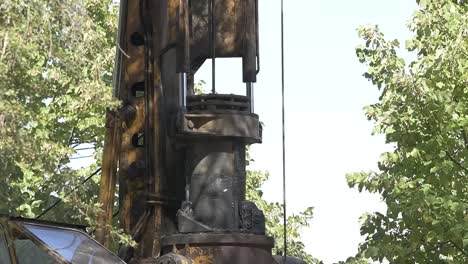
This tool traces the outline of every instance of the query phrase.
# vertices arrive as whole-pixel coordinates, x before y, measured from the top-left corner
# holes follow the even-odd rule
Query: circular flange
[[[219,244],[242,245],[254,245],[257,247],[261,247],[272,248],[274,245],[274,239],[270,237],[262,235],[247,234],[231,233],[199,233],[197,234],[178,234],[166,236],[162,237],[162,243],[164,246],[182,244],[214,244],[221,245]]]
[[[205,94],[201,95],[195,95],[187,97],[187,108],[188,112],[197,111],[210,110],[208,111],[225,110],[245,112],[249,112],[250,102],[249,98],[245,96],[230,94]]]

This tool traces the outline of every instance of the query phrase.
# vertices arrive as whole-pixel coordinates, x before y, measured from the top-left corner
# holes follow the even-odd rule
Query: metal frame
[[[8,234],[9,234],[7,229],[2,221],[0,221],[0,241],[2,238],[5,242],[7,247],[8,258],[10,263],[11,264],[17,263],[16,262],[12,257],[14,254],[13,250],[14,251],[10,245],[9,238]]]
[[[80,233],[86,237],[93,241],[102,247],[105,251],[109,253],[113,256],[117,257],[115,254],[103,245],[94,239],[87,233],[80,229],[73,228],[69,227],[62,227],[53,225],[49,225],[38,223],[26,221],[12,221],[17,224],[19,222],[22,229],[29,233],[32,237],[36,238],[39,241],[46,245],[46,243],[36,236],[25,227],[20,224],[26,224],[43,227],[49,227],[51,228],[64,230],[76,232]],[[51,249],[54,251],[56,250]]]
[[[123,57],[118,52],[116,79],[119,85],[115,94],[123,103],[121,114],[122,126],[118,126],[120,133],[120,148],[115,152],[108,150],[116,147],[116,143],[105,144],[103,164],[118,164],[120,226],[140,245],[136,248],[123,248],[120,256],[126,260],[141,263],[159,256],[163,252],[162,237],[201,230],[212,233],[216,230],[250,233],[265,238],[264,215],[253,203],[245,200],[245,145],[261,142],[262,128],[257,115],[253,114],[253,86],[259,69],[258,32],[258,0],[169,0],[161,1],[137,0],[127,2],[121,10],[119,46],[128,56]],[[208,59],[227,58],[242,57],[243,81],[246,85],[246,96],[236,96],[212,94],[206,97],[193,95],[193,78],[199,67]],[[109,187],[116,175],[103,168],[101,183],[101,202],[108,216],[113,202]],[[247,264],[256,260],[256,254],[265,256],[260,263],[273,263],[271,252],[272,244],[260,249],[252,243]],[[112,220],[108,217],[98,220],[99,240],[105,245],[108,232],[104,227]],[[209,220],[204,208],[212,201],[219,202],[220,209],[215,212],[217,220]],[[144,84],[145,96],[138,98],[132,97],[130,91],[136,83]],[[132,145],[131,138],[137,133],[145,133],[144,149]],[[224,243],[213,241],[221,251],[243,253],[238,245],[232,249]],[[144,45],[132,45],[131,36],[136,33],[144,36]],[[229,263],[229,258],[220,256],[217,263]],[[106,142],[111,142],[113,133],[106,133]],[[209,182],[223,182],[215,186]],[[203,202],[195,198],[197,192]],[[173,204],[183,204],[179,208]],[[201,186],[209,185],[211,189]]]
[[[24,227],[19,224],[15,221],[10,219],[5,221],[8,227],[8,231],[7,240],[8,246],[10,249],[10,259],[14,264],[19,263],[17,257],[16,251],[11,231],[13,229],[15,229],[30,240],[33,243],[44,251],[59,264],[70,264],[72,263],[66,260],[41,240],[35,236]]]
[[[86,226],[62,223],[58,223],[50,221],[30,219],[18,217],[14,217],[0,214],[0,227],[2,227],[7,245],[11,264],[18,264],[15,247],[14,246],[13,235],[11,231],[13,228],[15,230],[29,239],[37,246],[42,249],[58,263],[61,264],[71,264],[71,262],[65,259],[52,248],[49,246],[42,240],[27,229],[24,225],[25,224],[41,227],[51,228],[61,230],[77,232],[81,234],[100,245],[101,245],[104,250],[114,256],[116,255],[90,236],[85,231]]]

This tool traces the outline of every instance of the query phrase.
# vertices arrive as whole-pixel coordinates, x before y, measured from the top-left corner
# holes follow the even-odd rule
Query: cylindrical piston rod
[[[186,101],[187,95],[187,74],[186,72],[182,72],[180,73],[179,74],[179,84],[180,94],[179,101],[180,107],[185,108],[187,104],[187,99]]]
[[[246,85],[246,95],[249,99],[250,107],[250,112],[253,113],[254,111],[254,83],[252,82],[247,82]]]

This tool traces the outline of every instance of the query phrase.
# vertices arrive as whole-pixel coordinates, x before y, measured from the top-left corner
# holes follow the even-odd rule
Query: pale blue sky
[[[287,194],[289,210],[296,212],[312,205],[315,209],[311,227],[303,231],[303,238],[309,252],[327,263],[343,260],[355,254],[360,241],[358,217],[367,211],[386,210],[378,196],[367,195],[348,188],[345,178],[345,173],[354,171],[375,169],[380,153],[392,147],[384,145],[384,137],[371,136],[372,124],[365,118],[362,107],[377,101],[378,91],[361,76],[365,69],[358,61],[354,49],[360,42],[355,30],[358,26],[371,23],[380,25],[386,37],[404,40],[410,36],[405,24],[416,8],[415,0],[336,0],[332,1],[302,0],[285,0],[285,46],[286,80]],[[254,169],[269,170],[272,176],[264,189],[266,198],[271,201],[281,201],[281,104],[280,31],[280,0],[259,0],[260,18],[260,39],[261,69],[256,86],[256,111],[265,124],[263,144],[253,146],[251,155],[255,160]],[[241,60],[217,60],[217,87],[220,93],[245,93],[241,78]],[[210,66],[207,62],[195,78],[205,80],[210,88]]]

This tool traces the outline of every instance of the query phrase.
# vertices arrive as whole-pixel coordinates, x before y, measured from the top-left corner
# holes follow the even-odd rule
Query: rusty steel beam
[[[246,97],[223,96],[191,98],[185,95],[193,95],[193,83],[194,75],[203,62],[211,57],[209,0],[122,0],[119,52],[118,68],[117,73],[119,86],[115,93],[122,102],[119,130],[109,128],[103,161],[106,167],[101,184],[101,198],[103,213],[100,217],[99,239],[107,243],[108,229],[104,228],[110,221],[112,198],[110,194],[115,176],[112,172],[118,159],[120,226],[139,244],[137,248],[123,248],[120,253],[125,260],[134,263],[182,263],[186,260],[197,261],[207,255],[206,263],[245,263],[273,264],[271,254],[272,240],[264,235],[263,214],[254,204],[245,200],[245,144],[261,142],[261,129],[257,115],[251,113],[253,102]],[[257,0],[215,0],[213,10],[216,57],[243,57],[243,81],[249,84],[255,82],[258,64]],[[214,209],[223,221],[210,221],[205,211],[211,200],[206,198],[203,204],[189,194],[208,196],[215,193],[224,199],[221,208]],[[200,192],[203,184],[219,178],[232,180],[232,186],[227,183],[226,195],[218,188]],[[190,236],[192,230],[204,230],[200,236]],[[191,204],[197,205],[193,214],[179,209],[191,209]],[[208,241],[199,243],[183,241],[193,238]],[[217,175],[218,171],[224,171],[227,175]],[[214,231],[220,232],[219,236],[212,236]],[[211,164],[203,163],[200,159],[208,160]],[[228,241],[238,238],[245,241]]]
[[[134,114],[125,119],[124,129],[123,130],[119,163],[119,188],[120,226],[128,233],[132,233],[133,226],[138,222],[138,219],[142,214],[141,210],[132,212],[137,189],[142,189],[143,181],[144,166],[142,163],[144,152],[141,145],[144,135],[142,134],[144,125],[144,86],[142,82],[144,79],[144,57],[142,44],[143,32],[142,34],[139,1],[128,1],[126,13],[127,18],[124,28],[120,29],[123,34],[123,44],[121,47],[128,56],[123,59],[122,66],[122,91],[119,99],[122,100],[122,104],[127,107],[133,107]]]
[[[276,264],[271,254],[271,249],[274,243],[273,239],[265,236],[260,236],[249,234],[234,234],[195,234],[177,235],[165,237],[162,242],[164,246],[163,253],[168,254],[174,254],[185,257],[188,263],[219,264],[217,263],[230,264]],[[158,264],[172,263],[161,261],[155,263]]]
[[[121,141],[121,129],[122,121],[118,112],[108,110],[106,114],[106,128],[103,151],[102,168],[99,196],[101,207],[101,212],[99,212],[97,219],[97,225],[95,233],[96,240],[108,248],[110,245],[110,228],[112,224],[114,199],[117,177],[117,170]],[[117,36],[117,42],[113,82],[113,95],[116,99],[120,97],[121,83],[120,83],[122,74],[121,72],[122,60],[124,55],[120,48],[122,46],[123,40],[121,31],[119,29]],[[118,28],[122,28],[126,19],[127,0],[120,1],[120,10]]]
[[[106,117],[106,127],[103,157],[99,196],[100,199],[101,209],[97,217],[97,222],[98,224],[95,233],[95,239],[106,247],[109,247],[111,238],[110,233],[112,222],[115,192],[117,172],[118,154],[120,146],[120,132],[121,124],[120,119],[115,111],[108,111]]]

